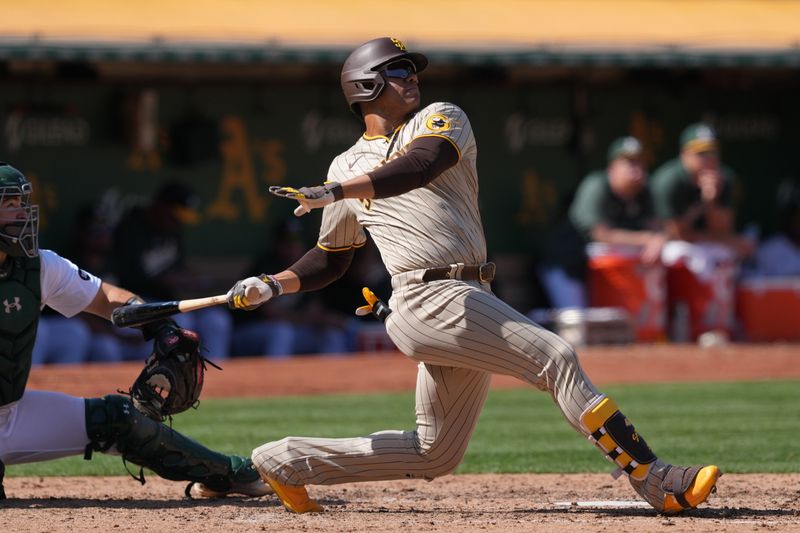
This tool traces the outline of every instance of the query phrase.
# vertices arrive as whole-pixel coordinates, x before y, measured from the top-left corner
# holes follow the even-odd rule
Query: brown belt
[[[496,266],[493,262],[490,262],[479,265],[468,265],[456,264],[444,267],[431,268],[426,270],[422,279],[426,282],[449,279],[455,279],[467,281],[479,281],[485,283],[489,283],[494,279],[495,275]]]

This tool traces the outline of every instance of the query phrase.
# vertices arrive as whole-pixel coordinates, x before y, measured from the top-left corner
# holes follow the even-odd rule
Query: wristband
[[[267,286],[271,289],[273,293],[273,297],[283,295],[283,288],[281,284],[274,276],[265,274],[261,274],[259,277],[260,280],[267,284]]]

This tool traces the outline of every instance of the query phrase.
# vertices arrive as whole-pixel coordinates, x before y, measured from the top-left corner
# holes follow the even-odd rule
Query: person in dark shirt
[[[207,279],[188,268],[182,232],[185,225],[196,223],[199,219],[199,199],[192,189],[179,181],[168,181],[157,191],[150,204],[133,208],[124,215],[115,229],[113,243],[113,272],[120,284],[150,300],[171,300],[209,295],[213,288]],[[176,320],[182,327],[198,331],[211,358],[223,359],[229,356],[233,322],[230,312],[220,306],[177,315]]]
[[[649,265],[659,261],[661,251],[666,239],[656,218],[647,182],[647,171],[644,164],[642,145],[635,137],[626,136],[615,140],[609,147],[607,168],[590,173],[581,183],[569,211],[569,218],[587,241],[637,248],[641,250],[641,260]]]
[[[662,220],[668,239],[660,256],[667,269],[668,299],[674,340],[696,340],[716,344],[724,342],[734,333],[734,288],[740,262],[754,254],[755,243],[736,234],[734,224],[733,191],[736,178],[734,172],[721,163],[717,134],[710,125],[699,123],[687,126],[680,135],[680,156],[665,163],[654,172],[651,182],[656,213]],[[689,335],[675,333],[688,329]],[[686,320],[681,317],[688,317],[688,325],[680,326]]]
[[[753,242],[736,235],[734,225],[733,188],[736,177],[732,170],[721,163],[717,135],[714,129],[707,124],[699,123],[686,127],[680,137],[680,156],[666,162],[653,172],[651,184],[656,213],[663,221],[668,239],[689,242],[710,242],[722,244],[731,248],[740,259],[750,256],[754,250]]]

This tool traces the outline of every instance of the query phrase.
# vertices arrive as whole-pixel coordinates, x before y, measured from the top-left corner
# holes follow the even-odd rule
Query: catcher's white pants
[[[0,407],[0,460],[7,465],[56,459],[62,457],[82,454],[89,441],[86,430],[84,399],[61,393],[29,390],[16,402]]]
[[[410,478],[430,479],[452,472],[461,461],[487,395],[492,373],[511,375],[550,393],[567,420],[575,429],[585,434],[580,424],[580,415],[601,396],[585,375],[572,348],[561,338],[541,327],[494,296],[488,285],[454,280],[445,280],[426,283],[422,281],[422,269],[393,276],[392,312],[386,323],[388,333],[399,349],[412,359],[419,361],[416,395],[416,431],[384,431],[363,437],[338,439],[293,437],[267,443],[254,450],[253,461],[261,472],[288,485],[325,484]]]

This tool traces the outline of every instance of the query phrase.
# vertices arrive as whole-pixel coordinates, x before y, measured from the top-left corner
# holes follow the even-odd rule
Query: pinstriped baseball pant
[[[579,421],[583,411],[601,397],[584,373],[571,346],[556,335],[540,327],[493,295],[488,286],[479,283],[447,280],[424,283],[421,278],[424,271],[418,270],[393,276],[392,312],[386,323],[388,333],[400,350],[419,363],[416,393],[416,429],[412,431],[384,431],[358,438],[335,438],[290,437],[262,445],[253,452],[253,459],[260,471],[288,485],[325,484],[410,478],[431,479],[452,472],[461,461],[487,395],[492,372],[514,376],[550,394],[570,424],[585,435]]]

